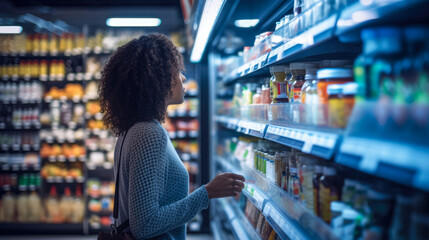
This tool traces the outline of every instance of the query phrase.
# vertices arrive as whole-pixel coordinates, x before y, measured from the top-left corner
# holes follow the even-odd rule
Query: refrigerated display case
[[[221,15],[226,17],[214,27],[215,32],[201,65],[207,65],[208,78],[200,74],[201,79],[209,81],[205,90],[209,95],[210,109],[207,113],[210,117],[207,133],[209,137],[211,178],[218,172],[235,172],[247,178],[242,197],[247,199],[259,210],[280,239],[353,239],[358,238],[387,239],[426,239],[429,235],[424,229],[429,225],[421,220],[429,214],[422,201],[427,201],[429,188],[428,165],[423,159],[429,159],[428,130],[428,87],[426,57],[429,51],[428,43],[424,36],[428,36],[427,18],[421,9],[429,7],[427,1],[284,1],[259,3],[250,1],[241,1],[236,8],[225,6]],[[268,239],[257,226],[242,217],[241,200],[230,198],[222,200],[212,200],[210,211],[212,230],[216,239]],[[259,24],[246,30],[234,28],[232,23],[239,18],[255,18],[260,20]],[[225,48],[231,35],[242,39],[243,44],[232,51]],[[252,5],[253,12],[249,12],[247,4]]]

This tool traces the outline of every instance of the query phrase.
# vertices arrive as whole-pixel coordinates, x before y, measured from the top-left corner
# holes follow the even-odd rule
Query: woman
[[[189,176],[187,171],[177,154],[166,131],[159,123],[164,121],[167,105],[180,104],[184,101],[185,90],[182,83],[187,79],[180,73],[184,68],[182,57],[170,40],[165,35],[157,34],[150,34],[131,41],[118,49],[111,57],[104,69],[102,79],[99,86],[100,103],[104,117],[104,123],[118,138],[115,150],[115,171],[119,171],[119,210],[118,225],[129,219],[131,234],[137,239],[144,239],[156,237],[160,239],[186,239],[186,229],[185,224],[194,217],[197,212],[208,207],[209,199],[234,196],[244,188],[244,177],[231,173],[219,174],[209,183],[197,189],[192,193],[188,195]],[[119,150],[124,139],[120,168],[118,170]]]

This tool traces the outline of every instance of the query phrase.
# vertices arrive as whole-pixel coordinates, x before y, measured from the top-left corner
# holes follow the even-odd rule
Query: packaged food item
[[[323,174],[322,167],[320,163],[316,163],[315,168],[314,166],[313,181],[313,189],[314,209],[314,214],[320,217],[321,216],[320,199],[319,200],[320,192],[320,180]]]
[[[289,176],[288,185],[289,183],[288,191],[291,196],[294,200],[299,202],[301,197],[302,189],[301,183],[299,178],[297,161],[294,155],[292,155],[289,160]]]
[[[296,99],[298,100],[301,92],[301,88],[305,81],[305,63],[291,63],[290,66],[291,74],[292,72],[291,78],[289,82],[289,90],[288,95],[290,102],[295,102],[295,98]],[[295,90],[294,85],[296,85],[296,89]]]
[[[333,85],[329,85],[327,89],[328,97],[329,115],[328,113],[329,119],[329,126],[334,127],[343,127],[346,125],[345,120],[345,114],[344,112],[345,108],[343,98],[343,85],[341,84],[331,84]]]
[[[38,194],[33,189],[29,196],[28,197],[27,205],[28,211],[28,222],[39,222],[41,219],[42,209],[41,200]],[[36,186],[38,185],[36,184],[35,184]]]
[[[261,231],[261,238],[265,240],[268,240],[272,231],[273,231],[273,229],[270,224],[269,224],[267,220],[264,219],[264,222],[263,227]]]
[[[3,214],[3,218],[4,222],[13,222],[15,219],[15,211],[16,207],[15,196],[9,191],[8,191],[3,195],[2,200]]]
[[[82,195],[81,185],[77,185],[76,190],[76,194],[74,199],[72,203],[72,208],[73,210],[70,218],[70,222],[75,223],[77,223],[82,222],[85,214],[85,206],[84,201]]]
[[[338,182],[337,172],[335,168],[330,166],[323,166],[323,175],[320,179],[320,185],[319,183],[320,189],[319,197],[320,211],[321,217],[325,222],[330,223],[331,221],[330,202],[339,200],[340,196],[339,197],[340,192],[339,181]]]
[[[23,223],[27,222],[28,220],[28,207],[27,209],[28,203],[28,197],[26,193],[25,192],[21,192],[18,197],[17,200],[17,221]]]
[[[62,219],[62,214],[60,210],[59,205],[57,198],[57,190],[55,186],[51,186],[50,193],[46,200],[45,201],[45,208],[47,211],[47,221],[50,223],[61,223],[63,218]]]
[[[305,81],[303,85],[302,86],[300,99],[301,99],[300,103],[313,103],[313,100],[311,99],[313,96],[309,91],[312,84],[314,84],[313,81],[317,80],[317,71],[319,64],[315,63],[311,63],[313,64],[306,64],[306,70]]]
[[[258,219],[257,223],[256,228],[255,230],[259,233],[261,234],[262,233],[261,230],[263,229],[265,221],[265,218],[263,214],[261,214],[263,213],[258,211],[259,215],[258,213],[258,218],[256,219]]]
[[[350,69],[342,68],[326,68],[324,69],[320,69],[317,73],[317,77],[319,81],[317,85],[318,89],[319,103],[324,104],[328,104],[328,99],[327,88],[329,85],[336,84],[341,84],[351,82],[353,81],[353,75],[351,70]]]
[[[253,95],[252,104],[261,104],[262,102],[261,94],[262,90],[261,88],[257,88],[256,92],[257,93]]]
[[[288,102],[287,93],[287,86],[285,80],[286,79],[285,66],[273,66],[269,68],[272,76],[271,75],[270,83],[271,99],[272,103],[283,103]]]
[[[315,165],[317,164],[317,159],[313,157],[309,156],[300,156],[300,166],[299,171],[300,177],[300,181],[302,184],[302,189],[301,202],[305,203],[306,208],[310,210],[312,212],[314,212],[314,195],[313,178]]]
[[[68,222],[70,221],[73,209],[72,206],[72,202],[73,200],[71,196],[71,192],[69,187],[66,187],[64,191],[64,195],[61,199],[59,205],[60,210],[62,213],[63,220],[64,222]]]
[[[355,180],[349,179],[345,179],[344,182],[341,199],[343,203],[351,207],[353,206],[353,197],[356,191],[356,187],[357,183]]]

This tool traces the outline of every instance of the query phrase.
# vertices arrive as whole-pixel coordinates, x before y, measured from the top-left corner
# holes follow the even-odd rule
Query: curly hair
[[[100,101],[101,111],[104,115],[103,120],[106,127],[110,129],[115,136],[117,136],[138,122],[156,120],[163,122],[166,114],[167,98],[172,95],[173,80],[184,68],[183,58],[171,41],[164,34],[151,34],[142,36],[138,39],[134,39],[117,49],[110,58],[106,64],[102,72],[102,76],[98,90]]]

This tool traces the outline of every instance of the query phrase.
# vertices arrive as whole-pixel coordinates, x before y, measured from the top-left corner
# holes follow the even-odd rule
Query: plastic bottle
[[[25,192],[21,192],[18,197],[17,200],[17,221],[21,223],[26,223],[28,220],[28,197],[26,193]]]
[[[39,196],[35,191],[35,189],[33,189],[28,197],[27,205],[28,207],[28,222],[38,222],[40,221],[42,208],[41,204],[41,200]]]
[[[306,69],[305,82],[302,86],[300,100],[301,98],[301,103],[312,103],[311,97],[312,97],[309,93],[310,88],[313,83],[314,80],[317,80],[317,74],[318,64],[306,64]],[[307,99],[308,97],[308,101]]]
[[[261,92],[262,92],[261,88],[257,88],[256,93],[253,95],[252,104],[260,104],[262,103]]]
[[[72,207],[73,211],[71,215],[70,222],[74,223],[78,223],[83,221],[85,210],[85,205],[82,196],[81,184],[76,187],[76,194],[73,202],[73,206]]]
[[[47,216],[47,221],[51,223],[60,223],[62,220],[61,212],[59,206],[59,204],[57,198],[57,190],[55,186],[51,186],[50,193],[46,200],[45,201],[45,207],[47,210],[48,218]]]
[[[15,203],[15,198],[13,194],[12,195],[10,191],[8,191],[3,195],[2,199],[3,215],[3,220],[6,222],[13,222],[15,219],[15,208],[16,210]]]
[[[65,222],[69,222],[71,219],[71,217],[73,209],[73,199],[71,196],[71,192],[69,187],[66,187],[64,191],[64,195],[61,199],[59,205],[60,210],[62,214],[63,219],[61,219]]]
[[[305,80],[305,63],[291,63],[290,66],[291,71],[292,75],[289,84],[290,85],[289,98],[290,102],[297,102],[299,99],[301,88]],[[296,90],[295,88],[296,85]]]
[[[338,182],[337,176],[337,172],[335,168],[330,166],[323,166],[323,175],[320,179],[320,185],[319,200],[321,217],[325,222],[330,223],[331,221],[331,216],[330,205],[332,201],[338,201],[340,197],[340,188]]]

